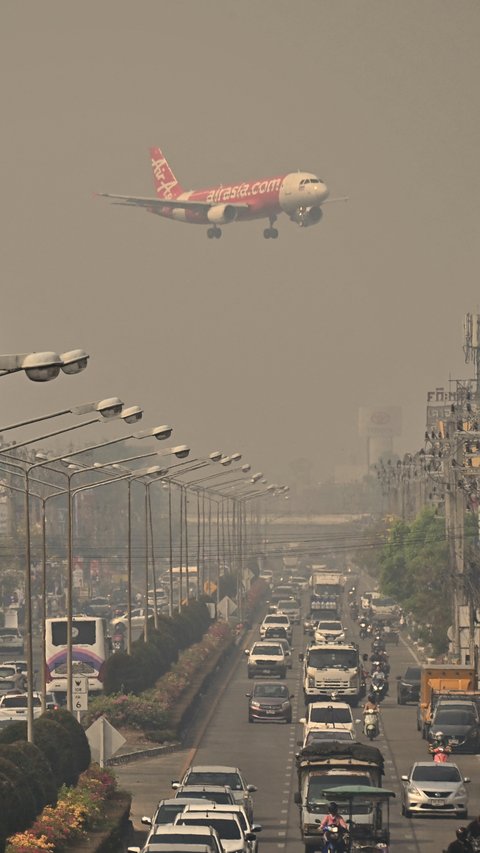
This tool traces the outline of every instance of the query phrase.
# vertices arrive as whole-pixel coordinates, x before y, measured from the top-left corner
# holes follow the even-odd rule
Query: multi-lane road
[[[204,723],[196,731],[196,742],[193,746],[169,755],[140,760],[116,769],[121,786],[133,793],[132,817],[136,830],[141,830],[140,817],[151,814],[158,799],[172,795],[171,783],[191,763],[236,765],[242,769],[248,782],[259,787],[255,796],[255,821],[262,824],[263,830],[259,837],[260,853],[303,853],[298,817],[298,807],[293,803],[296,786],[295,755],[302,728],[298,722],[304,711],[299,654],[307,643],[300,626],[294,628],[294,667],[288,671],[287,682],[295,695],[293,724],[249,724],[247,720],[247,693],[253,683],[247,679],[246,660],[240,654],[235,666],[223,682],[203,698]],[[416,710],[414,705],[399,706],[396,701],[396,679],[415,658],[406,641],[388,648],[391,663],[390,694],[381,705],[382,732],[374,743],[383,752],[385,760],[384,786],[393,790],[397,795],[391,806],[391,849],[419,853],[440,853],[455,836],[455,830],[462,821],[448,817],[427,817],[408,819],[402,817],[400,806],[401,778],[415,760],[429,760],[427,748],[416,728]],[[454,756],[464,774],[471,778],[469,812],[472,817],[480,811],[480,760],[475,754]],[[348,621],[350,637],[358,641],[358,628]],[[360,641],[361,652],[370,652],[369,641]],[[136,844],[142,842],[145,834],[137,832]],[[251,633],[248,641],[257,637],[258,625]],[[358,740],[366,741],[358,724]],[[361,708],[354,716],[361,718]]]

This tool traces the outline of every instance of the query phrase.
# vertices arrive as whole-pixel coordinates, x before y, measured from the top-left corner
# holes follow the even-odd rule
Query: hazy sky
[[[405,429],[397,448],[413,451],[422,446],[426,390],[471,372],[462,362],[463,313],[479,309],[480,3],[476,0],[112,0],[42,0],[3,0],[0,21],[1,150],[1,353],[84,347],[92,356],[86,373],[37,387],[20,375],[2,379],[2,423],[111,395],[144,405],[146,426],[170,421],[177,442],[189,442],[196,454],[238,450],[272,481],[286,479],[291,459],[309,455],[319,477],[358,451],[357,412],[359,405],[401,405]],[[263,240],[263,221],[225,226],[222,240],[207,240],[205,226],[186,226],[93,198],[93,191],[153,195],[148,146],[160,144],[185,188],[196,188],[307,169],[324,178],[333,196],[348,194],[348,204],[328,205],[319,226],[302,229],[281,216],[279,240]],[[93,439],[114,437],[115,426],[88,434]]]

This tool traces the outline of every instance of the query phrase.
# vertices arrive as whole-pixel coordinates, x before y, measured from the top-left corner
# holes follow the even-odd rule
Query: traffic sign
[[[84,693],[78,694],[73,693],[73,711],[84,711],[88,709],[88,694]]]
[[[114,755],[126,741],[124,737],[102,716],[98,718],[86,731],[87,738],[90,746],[92,759],[99,762],[103,768],[104,762]]]
[[[85,676],[74,676],[72,681],[73,693],[76,694],[88,694],[88,678]]]

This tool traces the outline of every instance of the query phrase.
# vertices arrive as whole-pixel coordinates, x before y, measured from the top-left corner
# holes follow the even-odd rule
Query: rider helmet
[[[328,807],[328,810],[330,814],[335,815],[338,813],[338,806],[336,802],[331,802]]]
[[[456,831],[457,840],[458,839],[461,841],[465,841],[467,837],[467,831],[466,827],[461,826]]]

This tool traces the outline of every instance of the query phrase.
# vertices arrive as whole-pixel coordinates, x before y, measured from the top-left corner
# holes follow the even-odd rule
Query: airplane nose
[[[317,188],[318,198],[319,203],[321,203],[325,201],[328,197],[329,196],[329,192],[328,188],[325,183],[320,183]]]

